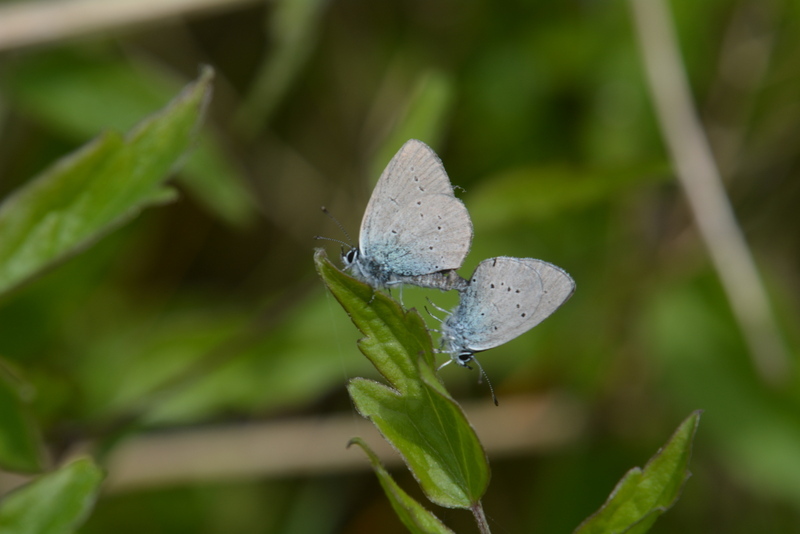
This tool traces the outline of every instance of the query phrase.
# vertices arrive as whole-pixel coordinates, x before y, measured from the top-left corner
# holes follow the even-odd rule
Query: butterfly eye
[[[353,248],[349,250],[349,251],[345,253],[343,257],[344,261],[348,264],[351,264],[355,262],[358,256],[358,250],[357,248]]]
[[[471,352],[461,352],[457,357],[458,363],[463,366],[464,366],[472,360],[474,356]]]

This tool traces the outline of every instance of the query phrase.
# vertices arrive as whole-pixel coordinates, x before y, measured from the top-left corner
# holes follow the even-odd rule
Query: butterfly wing
[[[459,269],[469,250],[472,237],[472,228],[466,208],[461,201],[454,197],[441,194],[436,194],[418,198],[385,225],[385,233],[367,249],[367,254],[377,262],[389,266],[392,272],[401,275],[413,276],[426,274],[448,269]]]
[[[430,147],[420,141],[412,139],[405,143],[389,163],[379,179],[365,212],[360,231],[359,244],[364,255],[386,266],[393,273],[412,276],[426,274],[441,270],[459,268],[470,248],[473,233],[471,221],[463,203],[454,196],[452,185],[439,158]]]
[[[569,274],[557,266],[541,260],[528,258],[520,260],[537,271],[541,280],[543,293],[539,304],[529,326],[527,326],[526,330],[536,326],[553,313],[571,297],[576,288],[576,284]]]
[[[574,291],[575,285],[571,277],[561,269],[544,261],[526,258],[497,257],[485,260],[478,265],[471,279],[469,288],[463,293],[460,304],[452,318],[453,322],[460,325],[459,330],[463,348],[478,352],[496,347],[513,339],[537,325],[564,303]]]

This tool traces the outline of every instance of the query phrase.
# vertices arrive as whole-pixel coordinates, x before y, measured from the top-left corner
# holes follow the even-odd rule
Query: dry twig
[[[691,100],[689,86],[680,56],[670,14],[663,0],[629,0],[659,125],[702,238],[705,243],[749,348],[756,369],[765,381],[776,384],[789,377],[789,356],[771,309],[767,293],[743,234],[736,220],[708,142]]]

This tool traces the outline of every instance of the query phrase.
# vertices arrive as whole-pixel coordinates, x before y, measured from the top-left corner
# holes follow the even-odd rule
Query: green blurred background
[[[781,384],[769,385],[755,371],[747,346],[678,185],[653,113],[628,4],[621,1],[513,2],[284,0],[269,2],[219,0],[165,14],[141,2],[142,17],[119,12],[100,28],[3,43],[0,52],[0,196],[5,196],[62,156],[108,128],[126,129],[161,107],[206,63],[216,69],[215,92],[201,141],[175,181],[181,197],[171,205],[147,210],[125,227],[0,301],[0,355],[30,387],[31,409],[55,462],[88,440],[101,462],[121,443],[138,434],[170,435],[191,428],[222,428],[352,411],[344,386],[348,377],[376,375],[354,345],[357,333],[313,272],[314,235],[346,239],[318,208],[326,205],[354,238],[373,184],[390,157],[410,136],[421,139],[436,149],[473,218],[476,236],[462,276],[484,258],[499,255],[539,257],[565,268],[579,285],[575,297],[536,330],[480,357],[503,405],[503,397],[555,394],[579,406],[587,424],[578,435],[553,447],[489,457],[494,475],[483,505],[496,532],[569,532],[600,505],[626,470],[647,460],[692,409],[705,409],[696,440],[691,478],[680,502],[657,523],[652,532],[800,532],[800,393],[794,364]],[[784,341],[796,362],[800,297],[800,4],[789,0],[674,0],[671,5],[691,88],[738,218],[764,278]],[[160,483],[104,493],[80,533],[346,533],[403,531],[371,473],[362,469],[272,475],[255,470],[225,478]],[[475,375],[451,365],[441,374],[457,398],[492,402]],[[403,294],[407,305],[454,305],[454,296],[412,289]],[[467,512],[436,509],[436,514],[458,531],[474,530]],[[409,474],[394,470],[403,487],[420,496]],[[8,1],[0,6],[0,28],[11,20]],[[56,16],[66,29],[81,22]]]

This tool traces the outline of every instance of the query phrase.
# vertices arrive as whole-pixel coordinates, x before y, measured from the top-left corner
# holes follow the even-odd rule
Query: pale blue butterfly
[[[475,361],[483,375],[479,362],[475,359],[475,354],[504,344],[536,326],[560,307],[574,292],[576,285],[572,278],[561,268],[541,260],[528,258],[494,257],[483,261],[477,266],[464,291],[460,293],[460,303],[444,321],[441,329],[443,352],[449,354],[451,360],[446,361],[440,368],[452,362],[468,368],[471,361]]]

